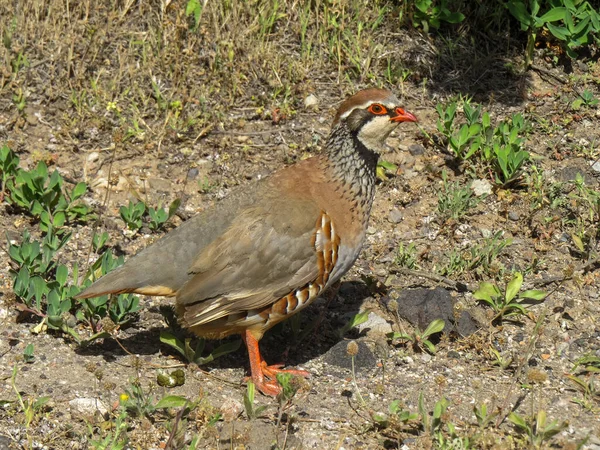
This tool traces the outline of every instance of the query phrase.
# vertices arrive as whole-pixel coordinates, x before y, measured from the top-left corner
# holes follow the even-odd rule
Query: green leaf
[[[566,8],[562,7],[555,7],[550,10],[540,17],[538,20],[541,24],[545,24],[549,22],[554,22],[560,20],[564,20]]]
[[[87,184],[83,182],[79,182],[74,188],[72,192],[71,193],[71,201],[74,201],[80,198],[87,190]]]
[[[185,346],[183,342],[178,339],[170,333],[166,331],[160,331],[160,341],[165,344],[170,346],[178,351],[182,356],[186,357],[185,350]]]
[[[567,40],[568,32],[569,31],[565,28],[556,26],[550,23],[547,23],[546,26],[553,36],[560,40],[565,41]]]
[[[444,329],[445,325],[445,321],[441,319],[436,319],[431,322],[423,332],[421,337],[427,337],[433,334],[439,333],[440,332]]]
[[[520,22],[521,30],[525,31],[529,29],[533,25],[532,18],[525,5],[522,1],[512,0],[508,2],[507,7],[512,15]]]
[[[171,395],[161,398],[155,406],[156,409],[165,408],[177,408],[186,406],[190,401],[184,397],[180,396]]]
[[[523,277],[520,272],[516,272],[511,281],[507,285],[505,297],[506,303],[510,303],[514,299],[521,288],[523,283]]]
[[[524,298],[536,300],[542,300],[548,295],[545,291],[539,290],[527,290],[520,293],[519,297]]]
[[[68,270],[66,266],[61,264],[57,267],[56,274],[56,279],[61,287],[64,286],[67,280],[68,274]]]
[[[509,421],[510,421],[517,426],[525,430],[527,430],[528,427],[526,421],[520,416],[516,413],[515,412],[511,412],[508,416]]]
[[[478,300],[482,300],[487,301],[493,303],[495,298],[496,298],[500,295],[500,291],[497,286],[491,283],[487,282],[482,282],[480,285],[478,290],[473,293],[473,297]]]
[[[181,199],[177,198],[172,202],[171,203],[168,210],[168,216],[169,218],[173,216],[175,214],[181,203]]]

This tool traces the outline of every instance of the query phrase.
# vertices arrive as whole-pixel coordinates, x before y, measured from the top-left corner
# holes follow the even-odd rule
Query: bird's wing
[[[316,279],[319,275],[320,265],[315,244],[317,231],[323,213],[313,202],[306,200],[285,201],[280,199],[270,199],[243,211],[233,222],[227,230],[204,249],[189,269],[191,278],[177,293],[177,303],[184,308],[184,323],[188,326],[200,325],[231,314],[258,309],[270,305],[282,297]]]

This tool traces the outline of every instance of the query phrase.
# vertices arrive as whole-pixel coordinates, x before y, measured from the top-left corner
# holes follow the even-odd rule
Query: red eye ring
[[[371,105],[370,105],[367,110],[371,113],[377,115],[383,115],[388,113],[387,109],[382,105],[380,104],[375,103]]]

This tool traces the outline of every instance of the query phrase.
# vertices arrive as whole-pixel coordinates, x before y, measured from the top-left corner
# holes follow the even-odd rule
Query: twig
[[[446,285],[460,292],[474,292],[475,289],[471,288],[466,284],[459,281],[455,281],[431,272],[418,271],[410,269],[402,268],[396,269],[392,268],[394,269],[390,269],[390,273],[394,274],[407,275],[418,277],[426,278]]]

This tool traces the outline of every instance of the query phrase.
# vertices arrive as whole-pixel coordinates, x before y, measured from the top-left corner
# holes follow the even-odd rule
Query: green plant
[[[543,301],[548,294],[540,290],[532,290],[520,291],[523,283],[523,277],[520,272],[516,272],[511,280],[507,284],[504,293],[494,284],[487,282],[482,282],[477,291],[473,293],[474,298],[488,304],[496,314],[491,321],[501,320],[505,317],[521,315],[527,315],[526,307],[523,303],[524,300]]]
[[[502,239],[503,231],[498,231],[491,236],[482,240],[482,243],[469,246],[467,249],[452,249],[448,255],[448,262],[438,270],[442,276],[454,276],[462,273],[466,271],[475,271],[478,273],[491,271],[495,261],[504,248],[512,244],[512,239]]]
[[[600,357],[590,354],[588,354],[581,357],[576,360],[572,369],[573,372],[579,368],[579,367],[583,366],[583,371],[587,372],[600,373]]]
[[[534,417],[530,417],[524,418],[515,412],[511,412],[508,416],[508,420],[513,423],[518,430],[526,434],[532,447],[541,450],[543,443],[562,431],[567,428],[568,424],[566,421],[559,424],[557,420],[547,423],[547,415],[544,410],[540,410]]]
[[[200,338],[196,340],[195,348],[192,347],[193,340],[191,338],[187,338],[183,341],[167,331],[161,331],[160,337],[160,341],[176,350],[185,358],[188,363],[194,363],[198,365],[206,364],[219,357],[238,350],[242,341],[238,340],[225,343],[219,346],[215,349],[207,356],[202,356],[205,345],[205,340]]]
[[[562,11],[557,8],[553,8],[541,16],[538,16],[540,9],[540,2],[537,0],[510,0],[505,4],[511,14],[518,20],[522,31],[527,31],[527,41],[525,57],[525,69],[529,68],[533,60],[534,47],[538,30],[548,23],[560,20],[562,17]]]
[[[411,422],[418,420],[419,414],[410,412],[409,410],[404,410],[400,400],[393,400],[388,407],[388,414],[375,413],[371,416],[378,426],[385,428],[390,428],[395,429],[398,431]]]
[[[584,106],[588,108],[592,108],[598,105],[599,101],[593,94],[592,90],[586,89],[578,95],[580,96],[572,102],[571,107],[575,110],[577,110]]]
[[[27,363],[31,363],[35,360],[34,351],[34,345],[30,343],[26,347],[23,353],[23,360]]]
[[[416,247],[414,243],[411,243],[405,247],[403,242],[400,242],[396,255],[394,262],[395,265],[409,269],[416,269],[419,267],[417,263],[417,252]]]
[[[257,407],[254,406],[255,396],[256,391],[255,386],[253,382],[249,380],[247,383],[247,389],[243,397],[246,414],[249,420],[254,420],[260,417],[264,411],[267,407],[266,405],[262,405]]]
[[[368,320],[368,317],[372,310],[367,309],[363,311],[356,314],[342,327],[338,331],[338,335],[341,339],[347,332]]]
[[[204,3],[199,0],[188,0],[186,4],[186,8],[185,12],[186,16],[193,16],[193,22],[192,29],[193,31],[197,29],[200,23],[201,18],[203,10]]]
[[[430,418],[429,413],[425,406],[423,393],[421,392],[418,399],[418,409],[421,420],[422,427],[425,432],[431,435],[433,435],[441,430],[443,423],[443,417],[445,414],[450,403],[448,399],[444,397],[436,402]]]
[[[466,16],[459,12],[451,12],[448,8],[448,0],[442,0],[437,1],[433,0],[415,0],[414,4],[416,8],[414,13],[413,22],[413,26],[416,27],[421,26],[426,33],[429,32],[430,27],[437,30],[440,26],[442,22],[445,22],[453,24],[462,22]]]
[[[149,227],[152,231],[156,231],[161,229],[168,220],[175,214],[181,203],[180,199],[175,199],[169,206],[168,210],[161,208],[155,209],[151,207],[148,207],[148,214],[150,219],[149,223]]]
[[[492,364],[497,366],[504,370],[508,369],[514,360],[512,356],[505,357],[505,356],[501,354],[498,350],[491,346],[488,348],[490,355],[493,359]]]
[[[600,31],[600,15],[591,5],[588,1],[581,1],[561,0],[558,6],[551,9],[545,16],[553,16],[550,18],[556,20],[546,20],[546,26],[552,35],[564,43],[564,47],[567,54],[570,58],[575,59],[578,57],[576,50],[593,42],[599,43],[597,35]],[[559,20],[563,22],[562,26],[551,23]]]
[[[473,195],[473,191],[467,186],[463,186],[457,181],[453,183],[448,182],[447,173],[444,169],[442,172],[442,189],[438,195],[438,212],[443,223],[450,219],[457,221],[466,215],[468,211],[476,206],[481,200]]]
[[[399,168],[394,164],[389,162],[379,158],[376,169],[376,177],[382,181],[388,181],[388,174],[396,174]]]
[[[94,218],[90,207],[79,201],[87,189],[87,184],[82,182],[76,184],[74,188],[69,191],[63,187],[64,181],[60,174],[56,169],[50,175],[47,166],[42,160],[37,164],[36,168],[29,171],[18,168],[19,159],[8,147],[3,147],[0,161],[2,173],[3,187],[8,194],[6,198],[7,202],[13,206],[20,209],[36,218],[40,218],[42,231],[46,231],[51,226],[58,229],[67,221],[81,220],[86,221]]]
[[[37,414],[41,412],[50,399],[48,396],[39,397],[35,399],[30,398],[24,399],[16,385],[16,379],[18,371],[18,367],[16,364],[13,368],[11,379],[11,385],[16,395],[21,411],[24,416],[24,425],[27,431],[35,419]]]
[[[394,340],[398,339],[410,342],[412,343],[414,349],[425,350],[435,355],[435,346],[429,338],[433,335],[441,332],[445,326],[444,320],[440,319],[434,319],[422,332],[416,327],[412,333],[394,332],[390,333],[386,336],[391,339]]]
[[[473,411],[475,415],[478,425],[480,429],[484,429],[499,415],[499,411],[489,412],[487,406],[484,402],[481,406],[473,405]]]
[[[14,178],[17,172],[19,161],[18,157],[7,145],[3,145],[0,148],[0,174],[2,182],[2,188],[0,189],[0,193],[4,192],[7,182],[8,178]]]
[[[584,397],[580,399],[573,399],[573,401],[588,410],[593,412],[599,409],[593,405],[600,405],[600,390],[596,385],[597,381],[595,381],[597,377],[594,373],[585,378],[578,376],[569,374],[567,377],[573,384],[576,388]]]
[[[129,440],[126,433],[127,433],[128,425],[126,420],[128,416],[127,412],[124,408],[116,418],[112,426],[112,430],[107,432],[106,436],[102,439],[96,440],[90,438],[90,444],[94,450],[122,450],[126,448]],[[93,437],[93,428],[89,424],[89,435]]]
[[[139,230],[142,226],[142,219],[146,210],[146,206],[143,202],[139,201],[134,203],[130,200],[127,206],[121,206],[119,210],[120,217],[125,223],[128,229],[135,231]]]

